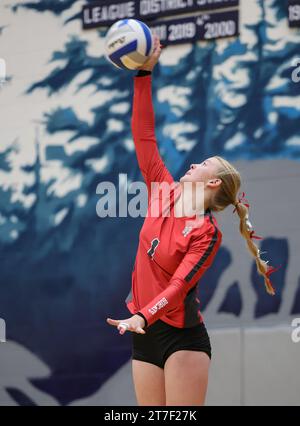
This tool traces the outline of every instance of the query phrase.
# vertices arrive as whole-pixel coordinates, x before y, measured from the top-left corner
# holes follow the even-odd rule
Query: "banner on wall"
[[[169,45],[202,41],[207,41],[220,38],[236,36],[239,34],[239,10],[209,14],[204,14],[197,17],[183,18],[176,20],[156,22],[149,25],[152,31],[159,36],[160,40],[163,45]]]
[[[288,8],[289,22],[289,26],[292,27],[299,27],[300,29],[300,0],[289,0]]]
[[[102,0],[83,6],[82,13],[82,21],[83,29],[88,29],[111,25],[118,20],[128,18],[139,19],[146,22],[158,18],[175,15],[185,14],[195,12],[211,11],[221,9],[227,9],[230,7],[235,7],[239,5],[239,0],[137,0],[127,1],[123,0],[107,1]]]

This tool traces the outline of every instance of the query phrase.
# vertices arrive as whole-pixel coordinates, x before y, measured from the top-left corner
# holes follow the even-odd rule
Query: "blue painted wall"
[[[103,32],[97,30],[82,32],[78,15],[83,2],[72,0],[26,2],[5,0],[1,6],[0,55],[7,63],[7,78],[0,91],[1,112],[0,161],[0,315],[7,323],[7,339],[17,343],[48,367],[50,373],[44,377],[27,377],[32,386],[63,405],[90,396],[100,388],[131,356],[130,335],[124,335],[121,340],[113,327],[106,326],[105,317],[126,318],[128,313],[124,302],[131,286],[131,273],[143,218],[99,218],[96,213],[97,196],[96,187],[100,181],[110,181],[118,185],[119,173],[127,174],[129,181],[141,180],[131,139],[130,124],[133,73],[115,69],[103,58]],[[153,86],[158,141],[163,159],[176,180],[180,178],[191,162],[201,162],[206,156],[221,155],[233,162],[246,161],[256,166],[258,160],[286,160],[297,163],[300,158],[300,83],[293,82],[292,73],[297,68],[293,61],[300,57],[300,32],[287,27],[286,2],[254,0],[241,4],[242,21],[240,38],[168,48],[154,73]],[[257,295],[253,310],[253,321],[279,312],[286,287],[286,275],[289,262],[289,237],[270,234],[262,243],[261,248],[271,254],[271,264],[283,266],[273,279],[278,294],[273,298],[267,295],[253,265],[245,280]],[[204,315],[215,295],[222,275],[230,265],[236,252],[224,241],[212,269],[206,273],[204,285],[199,288]],[[232,280],[215,315],[227,314],[234,320],[242,316],[247,303],[242,294],[243,282]],[[13,402],[22,405],[35,404],[34,397],[6,382],[1,386]],[[300,314],[300,288],[297,280],[297,288],[293,287],[293,303],[288,315]],[[175,66],[169,58],[178,56]],[[295,221],[293,231],[299,230]],[[263,209],[257,215],[263,217]]]

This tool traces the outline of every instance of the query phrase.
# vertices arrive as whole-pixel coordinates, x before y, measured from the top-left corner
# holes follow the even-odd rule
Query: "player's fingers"
[[[118,328],[118,329],[120,333],[120,334],[124,334],[127,331],[132,331],[133,329],[132,324],[131,326],[130,322],[120,321],[120,322],[117,328]]]
[[[123,335],[128,329],[123,327],[119,327],[118,326],[119,334]]]
[[[107,317],[107,322],[111,325],[115,326],[119,326],[118,325],[120,322],[120,320],[115,320],[108,318]]]
[[[153,50],[153,54],[154,56],[159,49],[160,49],[160,45],[155,45]]]
[[[154,41],[154,45],[155,47],[160,44],[160,40],[158,36],[159,35],[154,34],[153,37]]]
[[[131,331],[135,332],[139,334],[145,334],[145,331],[140,327],[136,327],[135,329],[127,328],[129,327],[124,327],[120,326],[119,328],[118,326],[119,332],[119,334],[122,335],[127,331]]]
[[[160,56],[161,52],[162,49],[161,49],[160,45],[158,46],[154,49],[153,56],[156,58]]]
[[[133,331],[139,334],[145,334],[145,332],[141,327],[137,326]]]
[[[159,38],[158,38],[154,40],[154,51],[159,50],[161,45]]]

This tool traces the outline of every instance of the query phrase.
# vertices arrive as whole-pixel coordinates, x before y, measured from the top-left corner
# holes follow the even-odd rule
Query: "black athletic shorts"
[[[185,350],[202,351],[208,354],[208,355],[211,360],[211,350],[210,339],[205,326],[204,322],[192,327],[186,328],[180,328],[172,326],[159,319],[154,323],[145,329],[146,333],[143,334],[132,332],[132,359],[144,361],[151,363],[163,368],[168,357],[173,353],[179,350]]]

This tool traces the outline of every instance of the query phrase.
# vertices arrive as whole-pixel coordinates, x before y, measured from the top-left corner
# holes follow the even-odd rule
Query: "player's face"
[[[202,182],[206,183],[210,179],[215,178],[217,171],[220,166],[219,161],[213,157],[209,157],[201,163],[197,164],[191,164],[189,169],[184,176],[180,177],[180,182]]]

